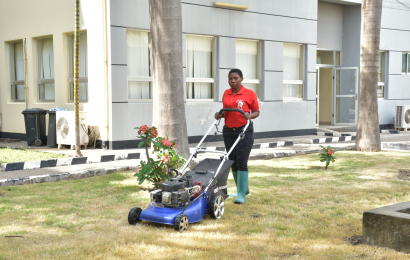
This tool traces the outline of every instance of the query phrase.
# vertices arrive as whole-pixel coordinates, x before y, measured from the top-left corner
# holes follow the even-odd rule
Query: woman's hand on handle
[[[215,119],[218,120],[222,118],[223,118],[224,112],[221,116],[219,113],[220,112],[216,112],[214,116]]]
[[[242,116],[244,117],[248,120],[257,118],[259,116],[260,112],[261,111],[252,111],[252,113],[244,112],[246,113]]]

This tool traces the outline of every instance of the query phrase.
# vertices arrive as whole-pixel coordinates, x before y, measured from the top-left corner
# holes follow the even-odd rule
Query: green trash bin
[[[27,145],[30,146],[34,145],[39,146],[46,144],[47,140],[46,131],[46,116],[47,110],[39,108],[30,108],[32,109],[27,109],[22,112],[24,116],[26,132]]]

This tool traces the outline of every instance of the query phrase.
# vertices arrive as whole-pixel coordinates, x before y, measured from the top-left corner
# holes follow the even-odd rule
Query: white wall
[[[341,5],[325,2],[318,2],[318,11],[317,34],[317,48],[327,49],[332,50],[342,50],[343,23],[343,6]]]

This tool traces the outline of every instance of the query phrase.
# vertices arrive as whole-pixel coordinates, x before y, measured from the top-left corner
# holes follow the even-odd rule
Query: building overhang
[[[360,5],[362,4],[362,0],[321,0],[319,1],[325,2],[329,2],[338,4],[349,5]]]

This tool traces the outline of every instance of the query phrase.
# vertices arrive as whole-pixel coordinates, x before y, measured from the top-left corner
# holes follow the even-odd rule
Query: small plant
[[[319,146],[322,148],[319,155],[320,157],[320,162],[326,162],[326,166],[325,170],[327,170],[328,166],[330,163],[330,162],[334,163],[337,158],[334,155],[334,154],[336,151],[335,149],[329,146],[326,147],[326,148],[321,145]]]
[[[133,176],[138,177],[139,184],[141,184],[145,181],[151,181],[155,186],[155,188],[159,188],[163,181],[168,179],[171,177],[168,173],[168,169],[173,168],[177,169],[182,166],[185,162],[183,155],[179,155],[175,150],[177,148],[177,144],[176,140],[170,142],[168,137],[158,137],[158,132],[156,127],[149,127],[146,125],[144,125],[133,129],[138,129],[138,137],[144,141],[139,143],[138,147],[145,146],[145,149],[147,157],[147,161],[141,161],[140,165],[141,169]],[[149,154],[148,148],[151,144],[153,147],[152,154],[154,155],[152,159]]]

